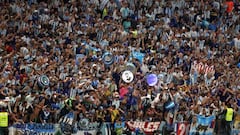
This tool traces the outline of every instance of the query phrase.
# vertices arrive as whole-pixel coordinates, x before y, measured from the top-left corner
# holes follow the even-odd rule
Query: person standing
[[[8,135],[9,134],[8,127],[8,113],[6,109],[7,108],[1,107],[0,110],[0,135]]]
[[[226,112],[225,121],[225,130],[226,128],[227,135],[231,135],[231,124],[233,120],[234,116],[234,111],[230,104],[227,104]]]
[[[234,119],[234,109],[232,108],[230,103],[227,103],[226,105],[226,109],[221,113],[220,114],[220,115],[224,114],[225,115],[224,122],[225,131],[226,135],[231,135],[231,125]]]

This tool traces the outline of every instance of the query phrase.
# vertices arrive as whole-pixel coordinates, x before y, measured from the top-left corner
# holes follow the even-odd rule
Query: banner
[[[213,65],[208,65],[201,62],[194,61],[193,64],[192,68],[200,74],[204,74],[213,73],[214,74],[215,73],[215,69]]]
[[[97,135],[97,130],[79,130],[75,133],[66,132],[62,132],[60,125],[56,124],[39,124],[33,123],[35,124],[16,124],[10,127],[9,128],[9,135]],[[107,133],[106,135],[108,135]]]
[[[131,130],[134,131],[137,129],[141,130],[145,133],[147,134],[152,133],[153,133],[158,130],[161,122],[140,122],[134,121],[136,122],[130,121],[128,122],[126,122],[127,127]]]
[[[25,124],[15,124],[9,128],[9,135],[55,135],[55,134],[57,131],[54,124],[44,124],[32,123],[29,123]]]
[[[103,123],[101,127],[101,128],[98,129],[99,123],[93,122],[95,123],[89,123],[89,125],[83,129],[83,127],[78,127],[76,132],[70,132],[71,130],[63,130],[67,128],[66,127],[64,128],[59,124],[39,124],[35,123],[31,124],[14,124],[13,126],[9,127],[9,135],[97,135],[98,132],[102,133],[102,135],[111,135],[112,133],[110,126],[111,128],[111,123]],[[122,133],[121,129],[124,129],[118,125],[115,125],[115,127],[117,135],[123,134]],[[67,127],[69,128],[71,129],[71,127]],[[124,124],[123,126],[125,126]]]
[[[113,124],[105,122],[101,124],[96,122],[90,122],[86,119],[81,120],[72,125],[71,124],[71,120],[68,120],[72,118],[69,113],[69,117],[65,117],[60,124],[54,124],[46,123],[48,124],[33,123],[19,124],[15,124],[9,128],[9,135],[96,135],[99,133],[103,135],[120,135],[127,134],[131,132],[143,132],[148,135],[152,135],[155,133],[163,133],[162,131],[166,128],[164,122],[140,122],[136,121],[120,122]],[[206,117],[198,115],[198,116],[194,117],[192,123],[186,122],[176,122],[174,131],[175,135],[213,135],[215,123],[215,116]],[[233,124],[232,135],[239,135],[240,131],[240,116],[238,113]],[[169,132],[165,133],[165,131],[163,135],[171,134]],[[64,123],[66,125],[60,125]]]
[[[195,119],[197,120],[194,120],[193,118],[193,122],[192,122],[190,127],[190,131],[189,135],[196,135],[194,134],[203,135],[213,135],[214,131],[215,123],[215,116],[211,116],[207,117],[201,115],[197,115]]]
[[[73,135],[97,135],[97,130],[92,130],[90,131],[79,131],[75,134],[70,134]]]
[[[190,127],[190,123],[188,122],[177,122],[175,125],[175,129],[176,135],[188,135],[189,133]]]

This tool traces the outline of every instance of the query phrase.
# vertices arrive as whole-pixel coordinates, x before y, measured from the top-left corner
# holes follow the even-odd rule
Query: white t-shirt
[[[149,70],[148,66],[146,64],[142,64],[141,69],[141,71],[144,73],[142,74],[146,74]]]
[[[27,108],[31,106],[32,106],[33,102],[35,99],[35,97],[30,96],[32,95],[27,95],[25,99],[25,100],[27,103]]]
[[[234,46],[238,49],[240,49],[240,39],[236,38],[233,39],[234,43]]]
[[[121,101],[117,100],[114,99],[112,103],[112,105],[115,105],[117,109],[120,107],[120,102]]]

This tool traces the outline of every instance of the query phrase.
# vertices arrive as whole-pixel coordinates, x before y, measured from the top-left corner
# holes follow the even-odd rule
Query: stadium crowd
[[[164,121],[167,115],[177,121],[191,121],[194,115],[199,114],[206,116],[221,114],[227,105],[231,105],[235,112],[239,112],[240,100],[240,69],[240,17],[240,4],[238,0],[170,0],[54,0],[46,1],[42,0],[0,0],[0,90],[1,110],[7,110],[10,115],[10,125],[17,122],[22,123],[34,122],[43,123],[57,123],[61,117],[72,111],[77,115],[76,121],[87,117],[90,121],[109,122],[115,122],[121,120]],[[122,72],[126,69],[127,63],[132,63],[134,67],[134,79],[128,84],[122,78]],[[151,73],[157,75],[158,81],[156,85],[150,87],[145,78]],[[112,63],[106,64],[103,57],[104,53],[110,53],[115,58]],[[49,80],[49,86],[42,85],[38,78],[43,75],[47,76]],[[144,60],[133,57],[132,52],[144,54]],[[174,101],[174,108],[167,110],[166,106]]]

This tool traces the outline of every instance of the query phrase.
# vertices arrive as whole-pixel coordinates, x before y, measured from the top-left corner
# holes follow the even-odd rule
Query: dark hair
[[[231,104],[228,102],[226,102],[226,106],[229,107],[231,107]]]
[[[25,69],[21,69],[20,73],[21,71],[21,74],[23,74],[25,73]]]

